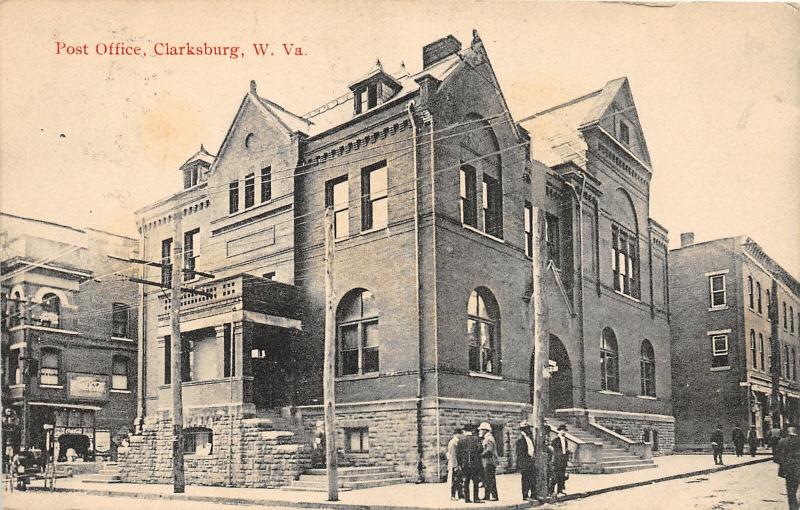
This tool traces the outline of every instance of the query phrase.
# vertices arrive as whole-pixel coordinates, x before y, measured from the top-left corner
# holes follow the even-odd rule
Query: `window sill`
[[[388,229],[388,225],[387,225],[380,227],[376,228],[372,228],[365,230],[362,231],[357,234],[349,236],[351,237],[349,238],[356,237],[362,235],[366,235],[372,233],[377,232]]]
[[[13,384],[8,386],[9,389],[25,388],[26,385],[22,383],[18,383],[20,384]]]
[[[717,311],[728,310],[730,306],[726,305],[722,305],[720,306],[716,306],[708,308],[709,313],[710,312]]]
[[[728,371],[732,370],[730,366],[723,366],[721,367],[712,367],[711,366],[710,371],[715,372]]]
[[[636,303],[641,303],[641,300],[630,295],[624,293],[624,292],[614,289],[614,293],[630,300]]]
[[[462,224],[463,228],[470,231],[474,232],[482,236],[500,243],[505,245],[505,241],[502,239],[494,236],[467,224]]]
[[[470,371],[469,374],[472,377],[482,378],[494,380],[503,380],[503,376],[493,374],[480,372]]]
[[[128,342],[132,343],[136,341],[134,339],[126,337],[119,337],[111,336],[111,340],[118,341]]]
[[[39,331],[43,331],[61,333],[72,336],[79,336],[80,334],[78,331],[63,329],[48,327],[44,326],[28,325],[21,325],[8,329],[11,331],[23,330],[26,328]]]
[[[617,391],[605,390],[600,390],[599,393],[608,395],[623,396],[623,393]]]
[[[125,394],[130,394],[132,393],[131,390],[119,389],[113,389],[113,388],[109,390],[111,394],[112,393]]]
[[[62,385],[57,385],[43,384],[39,384],[39,388],[52,389],[62,389],[65,387]]]
[[[337,381],[349,381],[367,379],[371,379],[378,378],[381,374],[378,372],[371,372],[364,374],[357,374],[337,376],[335,379]]]
[[[658,400],[658,398],[653,396],[642,395],[638,395],[637,398],[647,400],[654,400],[652,401]]]
[[[231,218],[242,215],[261,208],[270,204],[274,202],[274,199],[270,199],[270,200],[256,204],[252,206],[232,212],[227,214],[227,218]]]

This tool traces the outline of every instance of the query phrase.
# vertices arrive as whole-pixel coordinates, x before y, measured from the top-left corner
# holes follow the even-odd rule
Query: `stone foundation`
[[[656,431],[657,435],[658,449],[653,448],[653,456],[672,454],[675,448],[675,427],[674,418],[670,416],[640,413],[633,413],[590,409],[585,411],[588,415],[588,419],[624,436],[635,441],[641,441],[648,437],[651,442],[653,435],[651,431]],[[573,409],[560,410],[556,412],[558,418],[581,426],[585,426],[586,417],[583,410]]]
[[[191,485],[201,485],[276,488],[289,484],[311,465],[311,454],[309,446],[289,431],[273,430],[271,421],[252,417],[250,410],[239,406],[196,409],[187,411],[184,418],[184,430],[195,428],[210,429],[213,433],[212,449],[209,455],[185,454],[184,461],[186,484]],[[122,481],[130,483],[172,483],[172,424],[170,413],[163,412],[145,419],[142,434],[130,436],[130,447],[125,451],[120,450],[119,461]]]

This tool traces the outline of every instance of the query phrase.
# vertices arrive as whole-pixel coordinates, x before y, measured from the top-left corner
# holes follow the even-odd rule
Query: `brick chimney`
[[[461,50],[461,43],[453,35],[449,35],[423,47],[423,67],[427,68],[449,56],[455,54]]]
[[[694,233],[692,232],[684,232],[686,233],[681,233],[680,237],[681,243],[681,248],[687,247],[693,245],[694,243]]]

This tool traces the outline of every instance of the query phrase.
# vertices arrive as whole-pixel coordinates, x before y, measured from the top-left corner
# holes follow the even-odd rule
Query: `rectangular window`
[[[229,183],[229,213],[232,214],[238,211],[239,207],[239,183],[237,179]]]
[[[532,257],[533,245],[532,224],[533,220],[532,213],[533,213],[531,204],[526,201],[524,208],[524,229],[525,237],[524,242],[525,252],[525,256]]]
[[[119,338],[128,338],[129,332],[128,333],[129,323],[129,312],[130,308],[127,304],[121,303],[112,303],[112,336]]]
[[[640,273],[638,251],[638,240],[636,235],[620,226],[614,224],[612,227],[612,253],[613,285],[615,290],[638,299],[640,298]]]
[[[349,234],[349,193],[347,176],[345,175],[326,183],[326,207],[333,206],[334,214],[334,235],[336,239],[348,238]]]
[[[269,166],[261,169],[261,202],[263,203],[271,200],[272,196],[271,166]]]
[[[620,130],[620,139],[623,143],[628,144],[630,143],[630,136],[629,129],[627,125],[624,121],[620,120],[619,126]]]
[[[213,443],[213,432],[209,429],[199,428],[197,429],[188,429],[183,431],[184,445],[184,453],[199,455],[209,455],[212,453]]]
[[[559,217],[550,214],[546,214],[545,233],[545,238],[547,250],[548,261],[553,261],[556,267],[560,269],[560,240]]]
[[[369,453],[369,429],[366,427],[359,427],[357,428],[345,428],[345,441],[346,451],[349,453]]]
[[[351,325],[344,325],[340,327],[341,349],[341,366],[340,375],[354,375],[359,373],[359,344],[358,323]]]
[[[40,370],[40,385],[58,385],[59,383],[60,362],[59,357],[59,352],[54,349],[42,349],[41,353]]]
[[[171,260],[172,252],[172,238],[162,240],[162,249],[161,262],[162,266],[161,271],[161,284],[165,287],[171,287],[172,264]]]
[[[378,98],[378,83],[371,83],[367,89],[367,108],[369,109],[373,108],[377,106]]]
[[[712,368],[723,367],[729,367],[728,356],[728,335],[714,335],[712,338]]]
[[[254,206],[255,202],[255,175],[252,173],[245,176],[245,184],[244,197],[245,203],[244,205],[245,209],[249,208]]]
[[[477,198],[476,175],[474,168],[467,166],[460,168],[460,195],[461,217],[462,224],[477,228]]]
[[[377,322],[371,323],[363,323],[363,330],[362,373],[369,373],[378,372],[379,368],[379,331]]]
[[[194,280],[197,276],[194,272],[196,265],[196,260],[197,256],[195,250],[195,241],[200,229],[195,229],[184,233],[184,272],[185,280]]]
[[[724,273],[719,275],[715,275],[709,276],[710,300],[711,308],[725,307],[726,303],[726,285]]]
[[[170,335],[164,336],[163,363],[163,380],[165,385],[171,384],[171,339]]]
[[[484,173],[483,180],[483,201],[484,223],[484,231],[491,236],[498,238],[502,238],[503,234],[502,200],[500,183],[495,179]]]
[[[224,339],[223,346],[224,350],[223,361],[223,377],[235,377],[235,365],[236,361],[235,350],[235,344],[232,332],[232,328],[230,324],[224,324]]]
[[[129,368],[128,359],[122,356],[114,356],[112,360],[112,375],[111,388],[118,390],[129,390]]]
[[[388,225],[388,199],[387,172],[386,161],[381,162],[362,169],[362,230],[376,230],[384,228]]]

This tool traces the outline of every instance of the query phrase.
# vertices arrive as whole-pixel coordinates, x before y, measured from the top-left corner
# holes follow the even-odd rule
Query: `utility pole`
[[[171,379],[173,414],[173,492],[177,494],[185,492],[185,484],[183,450],[183,433],[182,374],[182,345],[180,327],[180,307],[182,294],[181,290],[183,261],[182,236],[182,211],[179,204],[173,215],[174,225],[172,270],[171,271]]]
[[[323,383],[324,419],[325,423],[326,467],[328,482],[328,501],[338,501],[337,459],[336,452],[335,397],[334,370],[335,366],[335,343],[336,335],[334,297],[334,220],[333,206],[328,206],[325,212],[325,292],[326,296],[325,319],[325,337]]]
[[[779,322],[780,316],[777,280],[773,278],[771,284],[771,291],[769,307],[770,331],[771,339],[770,346],[771,366],[770,364],[772,406],[771,404],[772,428],[781,428],[780,384],[781,370],[781,348],[779,338],[780,327]]]
[[[543,236],[545,231],[543,210],[536,206],[532,206],[531,232],[533,241],[532,258],[532,300],[533,311],[531,315],[534,337],[534,393],[532,413],[529,420],[534,429],[534,463],[536,476],[535,483],[536,494],[540,496],[547,494],[547,442],[548,434],[545,429],[544,412],[545,407],[543,386],[546,382],[546,372],[549,368],[549,336],[546,329],[546,310],[543,293],[542,277],[545,270],[544,265],[546,258],[542,252],[547,244],[543,242]]]

